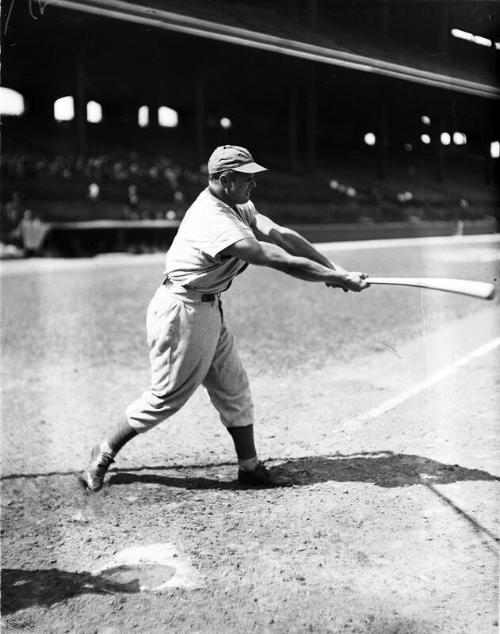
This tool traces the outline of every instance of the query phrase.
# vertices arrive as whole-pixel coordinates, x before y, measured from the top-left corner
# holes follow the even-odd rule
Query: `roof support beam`
[[[376,74],[453,91],[489,98],[500,99],[500,88],[495,85],[472,81],[449,75],[352,53],[347,51],[319,46],[302,41],[289,39],[259,32],[162,10],[154,7],[117,0],[43,0],[43,3],[102,16],[165,29],[173,31],[259,49],[323,63]]]

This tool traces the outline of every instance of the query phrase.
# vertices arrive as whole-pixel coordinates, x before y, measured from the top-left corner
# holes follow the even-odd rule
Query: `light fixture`
[[[376,141],[376,137],[374,133],[370,132],[369,132],[364,135],[364,141],[367,145],[371,146],[375,145]]]

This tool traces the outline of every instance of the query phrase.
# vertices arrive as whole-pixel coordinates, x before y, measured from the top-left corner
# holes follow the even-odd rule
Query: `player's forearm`
[[[261,261],[256,263],[270,267],[302,280],[314,282],[322,282],[330,284],[337,284],[342,285],[345,278],[344,274],[313,260],[306,257],[292,255],[279,247],[265,244],[262,249],[263,256]]]
[[[303,280],[313,282],[321,282],[328,284],[342,286],[343,276],[341,273],[337,273],[334,269],[330,269],[305,258],[299,258],[294,256],[295,261],[291,263],[277,264],[270,265],[271,267],[281,271],[293,277]]]
[[[288,228],[283,228],[281,235],[282,244],[281,245],[289,254],[306,258],[329,268],[337,269],[340,271],[344,271],[344,269],[338,265],[332,262],[322,253],[315,248],[310,242],[297,232]]]

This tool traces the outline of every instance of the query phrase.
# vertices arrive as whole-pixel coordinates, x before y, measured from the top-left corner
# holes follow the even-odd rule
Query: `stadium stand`
[[[92,0],[96,14],[60,8],[51,2],[40,4],[40,15],[31,15],[23,5],[12,3],[5,28],[4,84],[26,95],[27,108],[23,116],[3,118],[1,240],[21,243],[29,225],[39,234],[41,225],[71,223],[74,231],[105,230],[95,222],[134,223],[169,223],[178,221],[206,181],[202,163],[213,147],[226,142],[248,145],[271,171],[259,179],[254,201],[276,220],[287,224],[372,223],[494,222],[499,197],[495,182],[499,169],[486,153],[499,128],[493,113],[499,95],[495,82],[496,48],[474,47],[449,35],[453,24],[491,36],[486,2],[465,3],[460,6],[408,2],[403,12],[396,2],[323,4],[301,0],[260,0],[249,5],[220,0],[190,2],[153,0],[147,17],[142,3],[130,3],[119,19],[110,19],[106,0]],[[71,121],[55,121],[53,105],[63,95],[74,95],[75,113]],[[166,130],[154,118],[165,101],[179,112],[179,124]],[[89,124],[84,105],[92,98],[102,104],[103,122]],[[463,131],[468,143],[438,143],[442,130]],[[138,108],[149,103],[152,121],[142,130],[138,125]],[[116,224],[116,249],[121,245],[126,225]],[[372,147],[362,139],[368,130],[376,140]],[[221,128],[222,115],[231,115],[229,128]],[[431,128],[421,123],[421,115],[430,114]],[[234,42],[237,35],[246,38],[244,47]],[[75,45],[84,31],[89,40]],[[155,23],[145,28],[144,18]],[[428,132],[429,142],[419,140]],[[426,22],[425,32],[416,27]],[[277,49],[268,51],[271,40]],[[397,79],[390,75],[397,66]]]

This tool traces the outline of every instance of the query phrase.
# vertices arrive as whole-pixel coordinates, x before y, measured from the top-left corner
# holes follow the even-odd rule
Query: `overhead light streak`
[[[479,35],[475,35],[469,32],[454,28],[451,31],[452,36],[456,38],[471,42],[478,45],[491,48],[494,45],[492,40]],[[498,51],[500,48],[500,42],[495,42],[494,46]]]

